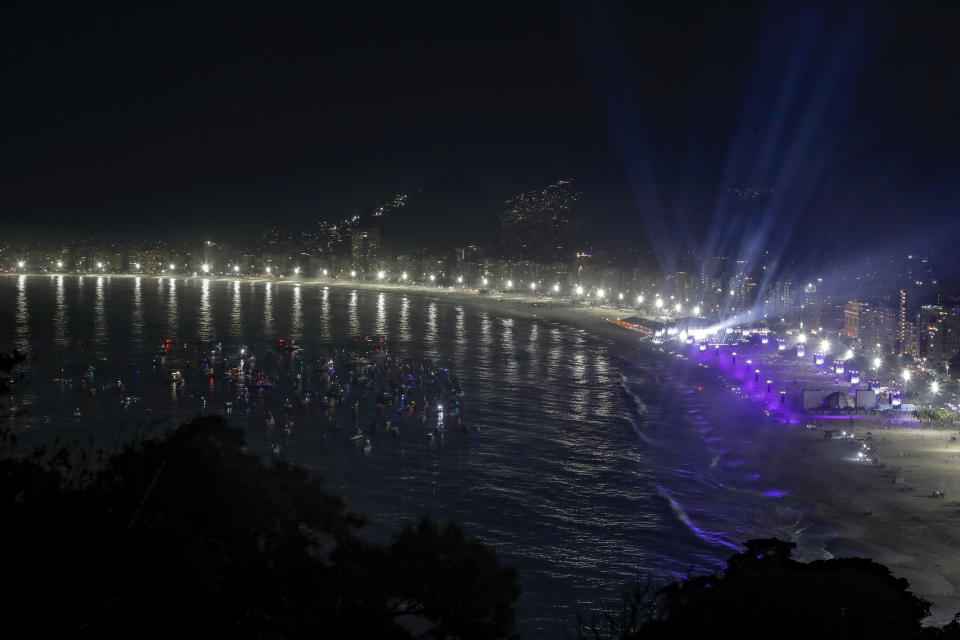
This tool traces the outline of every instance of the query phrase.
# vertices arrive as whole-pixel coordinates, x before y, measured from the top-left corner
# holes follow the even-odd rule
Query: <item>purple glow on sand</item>
[[[770,490],[764,491],[764,495],[768,497],[778,498],[783,498],[791,492],[791,489],[768,489]]]

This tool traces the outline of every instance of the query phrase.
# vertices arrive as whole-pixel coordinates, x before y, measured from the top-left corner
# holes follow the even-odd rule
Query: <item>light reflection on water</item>
[[[55,289],[54,333],[54,345],[57,352],[61,354],[69,347],[69,340],[68,336],[69,332],[68,308],[66,300],[64,276],[56,276]]]
[[[138,342],[142,337],[144,329],[144,317],[142,287],[141,278],[137,276],[134,280],[133,299],[131,311],[131,337],[134,342]]]
[[[27,300],[26,285],[27,276],[19,275],[16,281],[16,324],[14,346],[17,350],[26,353],[30,346],[30,317]]]
[[[296,341],[301,341],[303,334],[303,320],[302,299],[301,286],[297,283],[293,289],[293,296],[291,320],[291,332],[290,336]]]
[[[232,302],[230,322],[231,333],[234,335],[242,335],[243,331],[243,319],[241,297],[241,286],[240,281],[234,281],[232,288]]]
[[[274,336],[273,297],[273,283],[267,282],[264,286],[263,317],[262,332],[263,337],[271,341]]]
[[[346,446],[347,429],[323,427],[308,410],[297,408],[296,430],[284,454],[320,473],[332,490],[345,496],[349,507],[370,517],[372,535],[386,535],[400,523],[424,513],[461,522],[520,568],[523,589],[519,609],[521,629],[528,637],[557,636],[559,618],[570,619],[577,605],[615,596],[621,584],[641,568],[684,574],[690,565],[710,567],[729,550],[710,548],[678,519],[656,487],[667,487],[679,501],[699,500],[702,508],[686,510],[703,518],[723,496],[716,493],[716,483],[701,482],[696,470],[711,460],[696,429],[680,440],[676,416],[665,416],[663,425],[649,424],[622,389],[623,385],[650,405],[680,402],[672,397],[659,398],[644,369],[619,363],[606,345],[582,331],[535,318],[511,317],[492,305],[477,307],[400,293],[333,289],[286,283],[242,283],[169,278],[157,281],[157,295],[143,299],[141,279],[96,277],[93,306],[83,305],[83,278],[58,277],[54,287],[33,285],[42,281],[22,276],[0,278],[0,304],[5,298],[16,313],[0,317],[0,335],[13,336],[16,347],[37,346],[39,352],[66,352],[62,361],[37,360],[34,386],[41,409],[25,434],[36,440],[91,437],[113,442],[119,423],[148,423],[145,408],[175,424],[202,411],[221,413],[234,392],[226,381],[200,380],[191,350],[202,336],[222,342],[226,361],[237,362],[241,345],[258,354],[257,366],[272,367],[279,384],[293,385],[282,360],[269,353],[279,337],[296,337],[306,358],[324,357],[325,347],[367,330],[388,335],[393,353],[403,358],[430,355],[458,373],[464,385],[462,412],[466,433],[455,428],[448,412],[446,436],[431,444],[410,424],[398,440],[376,435],[373,449],[367,457]],[[62,367],[75,378],[94,356],[63,347],[87,340],[89,330],[106,360],[98,361],[94,383],[119,378],[140,402],[125,411],[109,389],[94,396],[77,387],[55,389],[51,380]],[[262,416],[277,398],[267,397],[245,417],[236,412],[229,418],[247,431],[252,451],[270,452]],[[181,367],[188,382],[178,392],[168,377],[172,369]],[[173,350],[153,367],[159,341],[172,338]],[[650,431],[650,441],[667,444],[651,453],[636,429]],[[29,304],[52,309],[52,322],[31,314]],[[82,405],[84,418],[74,422],[71,411]],[[130,323],[130,336],[115,337]]]

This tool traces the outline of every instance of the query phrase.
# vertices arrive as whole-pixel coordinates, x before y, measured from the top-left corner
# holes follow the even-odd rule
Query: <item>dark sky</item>
[[[513,6],[407,3],[358,3],[350,10],[313,2],[310,8],[212,9],[152,3],[155,8],[44,7],[35,2],[4,9],[0,56],[3,74],[1,207],[5,226],[90,231],[237,231],[275,224],[300,225],[359,211],[397,190],[416,189],[451,171],[465,172],[497,201],[562,177],[574,177],[584,193],[584,216],[623,241],[641,237],[669,244],[745,245],[745,229],[758,229],[761,245],[783,234],[819,235],[824,229],[868,227],[875,238],[908,216],[910,233],[925,235],[936,222],[958,213],[959,12],[943,4],[766,3],[761,5],[670,3],[552,3]],[[726,194],[726,187],[762,187],[774,190],[750,202]]]

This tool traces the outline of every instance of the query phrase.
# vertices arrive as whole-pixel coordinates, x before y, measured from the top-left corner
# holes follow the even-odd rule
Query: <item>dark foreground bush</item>
[[[910,592],[907,580],[895,578],[885,566],[866,559],[844,558],[802,563],[790,558],[795,545],[775,539],[757,539],[748,542],[744,551],[731,557],[722,575],[699,576],[661,587],[639,581],[624,591],[621,605],[615,610],[597,614],[576,626],[575,635],[580,640],[620,640],[674,638],[845,638],[853,639],[924,638],[960,638],[960,623],[955,621],[941,628],[920,626],[930,610],[930,603]]]
[[[204,416],[158,439],[129,447],[117,455],[94,461],[65,449],[0,460],[0,563],[4,587],[0,605],[5,629],[28,629],[32,637],[86,637],[411,638],[504,638],[512,635],[518,589],[514,569],[502,566],[494,553],[452,525],[442,528],[427,520],[399,532],[390,546],[367,543],[355,535],[362,520],[346,511],[340,499],[324,491],[318,479],[294,466],[280,462],[268,465],[245,451],[242,432],[213,417]]]

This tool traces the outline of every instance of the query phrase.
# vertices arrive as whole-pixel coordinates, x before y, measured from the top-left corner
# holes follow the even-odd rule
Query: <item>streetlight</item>
[[[379,271],[377,275],[377,278],[381,280],[385,277],[385,275],[384,271]]]
[[[693,314],[694,316],[698,316],[700,313],[700,307],[698,306],[694,306],[693,310]]]
[[[621,292],[619,293],[618,294],[618,299],[622,301],[624,298],[624,296],[622,292]]]
[[[457,279],[458,283],[462,284],[463,282],[463,276],[459,276]]]
[[[203,264],[202,267],[202,269],[204,273],[208,273],[210,269],[210,265],[208,264]]]
[[[233,268],[234,273],[239,272],[239,265],[234,265]]]
[[[906,369],[904,369],[902,373],[902,376],[904,383],[908,382],[910,378],[910,371]]]
[[[271,273],[272,269],[270,266],[267,266],[266,269],[266,273],[269,274]]]
[[[657,297],[655,301],[655,305],[657,309],[661,309],[662,308],[664,303],[662,298]]]
[[[141,267],[140,263],[135,263],[134,266],[135,270],[139,270]],[[60,261],[59,263],[58,261],[58,268],[61,264]]]
[[[295,275],[299,274],[300,270],[299,266],[294,268],[294,273]]]
[[[598,289],[596,293],[596,296],[599,298],[603,298],[605,293],[603,289]]]
[[[933,394],[937,394],[939,390],[939,386],[938,382],[934,381],[931,384],[931,390]]]
[[[873,359],[873,368],[875,369],[879,369],[881,365],[882,362],[881,358],[877,357]]]
[[[170,263],[169,268],[171,271],[175,269],[175,265]]]
[[[488,283],[488,279],[484,277],[482,280],[482,284],[485,285],[489,284]]]
[[[57,266],[58,268],[62,268],[63,264],[63,262],[61,261],[57,261]]]
[[[535,282],[531,282],[529,287],[531,291],[532,291],[536,289],[536,284]]]
[[[353,270],[350,272],[351,278],[355,278],[356,276],[356,272],[357,271]]]
[[[560,291],[560,285],[557,283],[553,285],[553,290],[555,293]]]
[[[325,278],[328,274],[328,270],[327,269],[323,269],[322,272],[322,273]]]
[[[682,306],[681,308],[681,303],[676,303],[675,306],[675,311],[678,313],[680,313]]]
[[[639,304],[643,303],[644,299],[644,296],[642,295],[638,295],[637,298],[637,303]]]
[[[18,268],[23,268],[25,264],[25,262],[21,260],[22,261],[18,261],[17,266],[18,264]]]
[[[408,277],[407,272],[403,272],[401,276],[401,279],[405,281],[407,278]]]
[[[506,285],[507,289],[513,288],[512,287],[513,285],[512,280],[507,280]]]
[[[576,288],[576,294],[578,295],[582,295],[583,293],[583,287],[578,285]]]
[[[430,281],[433,282],[435,281],[435,276],[436,275],[432,274],[429,277]]]

